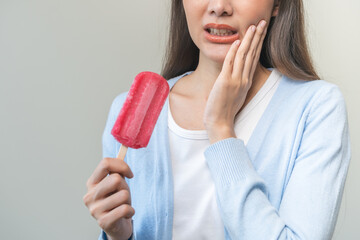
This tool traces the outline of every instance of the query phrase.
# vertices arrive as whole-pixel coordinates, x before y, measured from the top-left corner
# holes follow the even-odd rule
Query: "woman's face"
[[[250,25],[257,25],[263,18],[268,23],[271,17],[276,15],[276,12],[274,8],[274,0],[183,0],[183,4],[185,12],[190,35],[195,44],[200,50],[200,54],[205,57],[217,62],[223,62],[232,42],[238,39],[242,40],[247,30]]]

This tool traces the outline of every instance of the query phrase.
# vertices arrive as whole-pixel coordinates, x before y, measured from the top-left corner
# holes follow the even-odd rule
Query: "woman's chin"
[[[226,54],[222,54],[220,53],[218,54],[213,54],[209,56],[209,59],[217,63],[222,64],[223,64],[224,60],[225,60]]]
[[[223,63],[229,49],[230,49],[230,45],[224,45],[220,47],[215,47],[209,51],[207,51],[207,55],[206,53],[207,58],[215,62],[223,64],[221,63]]]

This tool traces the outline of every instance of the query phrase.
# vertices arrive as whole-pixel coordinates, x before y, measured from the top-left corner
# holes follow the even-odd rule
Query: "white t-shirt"
[[[216,195],[216,190],[203,154],[205,150],[210,144],[206,130],[188,130],[183,128],[176,124],[171,114],[170,105],[168,105],[168,120],[170,151],[172,165],[174,184],[174,207],[173,230],[173,240],[204,239],[225,239],[224,227],[217,204]],[[235,133],[237,137],[243,140],[246,145],[252,133],[276,90],[281,78],[281,73],[274,69],[272,73],[259,91],[237,116],[235,120]]]

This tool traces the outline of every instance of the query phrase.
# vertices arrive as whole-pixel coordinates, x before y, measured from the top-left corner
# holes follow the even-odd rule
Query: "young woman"
[[[147,147],[140,149],[129,149],[124,162],[115,158],[121,145],[109,134],[126,97],[126,93],[120,94],[112,104],[103,137],[103,159],[87,182],[88,191],[84,198],[84,202],[103,231],[98,239],[262,239],[331,239],[335,227],[350,158],[350,149],[346,108],[342,94],[336,86],[319,79],[313,67],[308,53],[304,31],[302,0],[173,0],[168,50],[162,74],[168,81],[171,90]]]

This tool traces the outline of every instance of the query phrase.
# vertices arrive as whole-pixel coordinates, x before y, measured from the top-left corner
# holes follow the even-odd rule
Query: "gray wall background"
[[[85,182],[101,159],[101,136],[111,102],[118,93],[128,90],[135,75],[141,71],[160,71],[166,36],[169,1],[69,0],[0,0],[0,164],[0,239],[96,239],[100,230],[82,202],[82,197],[86,191]],[[357,186],[359,182],[359,151],[356,147],[360,141],[359,123],[360,119],[358,107],[360,87],[359,79],[360,57],[360,0],[324,0],[316,1],[304,0],[310,42],[315,63],[323,79],[337,84],[341,89],[347,102],[353,153],[342,204],[334,239],[355,239],[359,236],[360,196]]]

